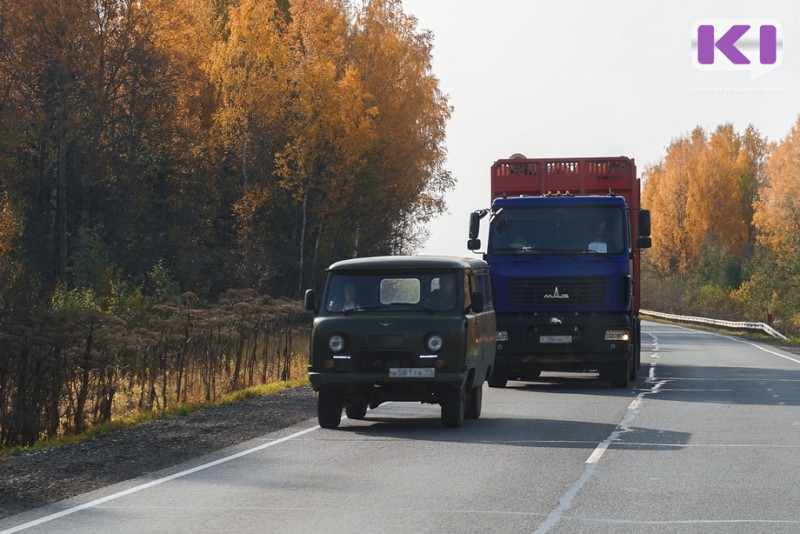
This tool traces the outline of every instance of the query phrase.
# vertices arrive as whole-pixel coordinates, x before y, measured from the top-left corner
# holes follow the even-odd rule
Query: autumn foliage
[[[309,319],[281,299],[297,299],[307,287],[320,287],[328,264],[348,257],[413,251],[426,237],[426,222],[444,209],[444,195],[455,183],[445,166],[445,125],[452,111],[431,69],[432,38],[396,0],[0,0],[0,428],[3,443],[28,443],[44,435],[79,430],[125,404],[146,410],[276,377],[274,359],[279,352],[293,361],[306,350],[301,322]],[[195,304],[178,298],[187,291],[197,296]],[[258,309],[245,319],[235,315],[245,309]]]
[[[789,334],[800,334],[800,263],[797,259],[800,251],[800,165],[796,156],[800,150],[800,116],[788,136],[776,143],[768,143],[752,125],[739,134],[728,124],[721,125],[709,135],[699,128],[671,143],[663,160],[647,169],[643,190],[643,206],[653,211],[653,248],[646,253],[643,286],[644,307],[654,309],[738,320],[765,321],[772,316],[777,327]]]
[[[306,286],[319,283],[324,268],[335,260],[360,255],[411,251],[424,239],[426,222],[444,209],[443,194],[455,184],[444,166],[444,125],[452,112],[431,71],[431,34],[420,30],[398,0],[373,0],[357,6],[345,0],[81,0],[70,2],[36,0],[0,0],[0,188],[25,228],[15,248],[45,290],[71,281],[70,261],[82,228],[99,232],[110,261],[128,276],[141,276],[161,259],[174,273],[182,287],[213,297],[230,287],[253,287],[268,294],[297,297]]]

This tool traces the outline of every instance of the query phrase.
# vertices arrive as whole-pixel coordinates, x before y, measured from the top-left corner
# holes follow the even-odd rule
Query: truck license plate
[[[433,378],[435,375],[435,368],[389,368],[389,377],[394,378]]]
[[[546,335],[544,336],[540,336],[540,344],[567,344],[572,343],[572,335]]]

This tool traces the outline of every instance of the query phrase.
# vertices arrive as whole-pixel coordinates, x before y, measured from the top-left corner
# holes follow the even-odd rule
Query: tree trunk
[[[307,204],[309,192],[307,187],[303,197],[302,214],[302,218],[300,238],[300,247],[298,283],[297,295],[302,295],[303,281],[304,255],[304,247],[307,219]]]
[[[86,345],[82,363],[80,386],[77,398],[74,420],[74,424],[76,433],[81,433],[84,429],[84,419],[85,405],[88,394],[90,372],[91,354],[93,341],[94,319],[90,321],[88,337],[86,339]]]

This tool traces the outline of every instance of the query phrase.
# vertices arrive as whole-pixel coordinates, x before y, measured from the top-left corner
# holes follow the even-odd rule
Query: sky
[[[634,157],[640,175],[665,156],[668,144],[699,126],[710,132],[723,123],[731,123],[740,134],[750,123],[772,142],[786,137],[800,114],[800,12],[796,0],[724,1],[662,1],[426,0],[403,0],[404,11],[418,18],[418,29],[431,31],[434,37],[433,71],[454,110],[447,128],[447,167],[458,182],[446,195],[447,213],[431,221],[429,239],[417,254],[472,255],[466,248],[469,212],[490,206],[489,170],[493,162],[519,152],[531,158],[612,156]],[[768,24],[778,28],[776,67],[759,71],[750,67],[760,64],[758,28]],[[736,24],[754,28],[732,45],[752,61],[734,72],[725,52],[730,50],[718,41]],[[712,26],[716,43],[713,65],[699,65],[697,37],[699,25]]]

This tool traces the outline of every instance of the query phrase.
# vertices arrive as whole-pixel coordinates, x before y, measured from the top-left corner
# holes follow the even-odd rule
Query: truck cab
[[[639,185],[633,161],[625,157],[546,160],[514,157],[496,162],[492,169],[492,207],[472,214],[468,249],[477,250],[481,245],[477,237],[480,220],[489,215],[488,244],[483,256],[490,268],[498,327],[495,370],[488,384],[493,387],[505,387],[508,380],[534,380],[544,371],[596,371],[614,387],[624,387],[636,376],[640,363],[639,274],[640,250],[649,246],[649,213],[639,209]]]
[[[313,290],[306,291],[306,308],[316,312],[312,330],[309,369],[310,383],[318,394],[318,420],[322,428],[335,428],[340,424],[343,407],[349,419],[364,419],[368,410],[388,401],[415,401],[440,405],[443,427],[459,427],[465,418],[479,418],[481,409],[483,384],[494,366],[496,327],[488,270],[485,261],[471,258],[408,256],[388,256],[347,260],[330,265],[319,304]]]

